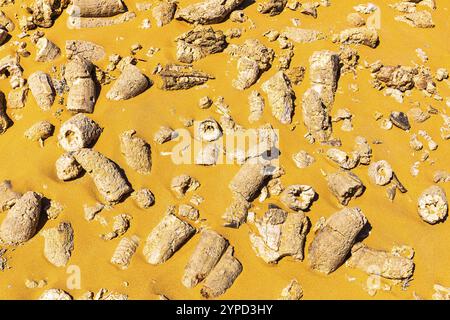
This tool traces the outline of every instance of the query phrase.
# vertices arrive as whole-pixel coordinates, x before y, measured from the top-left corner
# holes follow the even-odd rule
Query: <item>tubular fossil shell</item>
[[[312,187],[307,185],[290,185],[281,193],[280,200],[288,207],[293,210],[297,211],[301,210],[305,210],[309,208],[313,200],[316,195],[316,193]]]
[[[54,127],[50,122],[46,121],[41,121],[36,123],[28,129],[26,130],[24,134],[27,139],[34,141],[42,141],[53,135],[54,129]]]
[[[121,239],[118,245],[115,250],[111,259],[111,263],[116,265],[122,269],[127,269],[130,263],[132,258],[136,251],[139,244],[139,237],[135,236],[131,236],[130,238],[125,237]]]
[[[140,94],[153,84],[145,75],[144,76],[141,72],[137,67],[131,64],[127,64],[122,70],[122,73],[112,86],[110,90],[106,94],[107,99],[116,101],[121,100],[125,100],[130,99]]]
[[[36,44],[37,49],[35,61],[40,62],[47,62],[52,61],[59,57],[61,53],[61,51],[59,47],[51,41],[44,37],[40,37],[42,38],[39,38]]]
[[[16,202],[17,200],[21,198],[22,194],[13,191],[11,182],[9,180],[5,180],[0,183],[0,212],[7,210],[13,206]]]
[[[317,232],[315,237],[309,247],[308,257],[310,266],[313,269],[328,274],[336,270],[343,263],[350,251],[354,243],[357,236],[363,228],[367,221],[360,208],[346,208],[337,212],[330,216],[323,227]]]
[[[322,51],[315,51],[309,59],[310,67],[310,79],[313,89],[319,93],[321,99],[328,109],[333,103],[339,77],[340,63],[339,54],[328,50],[324,50]]]
[[[209,142],[214,141],[220,138],[222,134],[222,131],[218,123],[214,119],[210,118],[200,122],[198,125],[197,133],[197,137],[202,141],[207,141]]]
[[[268,166],[265,165],[259,162],[253,163],[253,161],[248,161],[242,165],[240,169],[233,178],[229,184],[229,188],[235,193],[243,197],[245,200],[250,201],[254,199],[257,196],[261,189],[267,182],[269,176],[268,171]]]
[[[444,189],[438,186],[433,185],[422,192],[418,199],[418,212],[421,218],[426,222],[430,224],[434,224],[438,222],[442,221],[447,217],[448,211],[448,203]]]
[[[268,97],[268,101],[271,106],[273,116],[283,124],[287,124],[291,123],[294,110],[294,91],[292,90],[290,82],[286,75],[281,71],[279,71],[273,76],[268,80],[262,84],[261,89],[266,93]]]
[[[241,224],[245,223],[247,218],[248,212],[249,207],[252,205],[239,194],[235,194],[231,203],[229,207],[225,211],[222,217],[225,223],[224,226],[235,228],[239,228]]]
[[[65,122],[61,127],[58,136],[58,141],[60,145],[64,150],[69,151],[76,151],[86,147],[92,147],[96,142],[101,134],[102,130],[97,123],[83,114],[80,113],[74,116]]]
[[[92,73],[94,69],[94,66],[91,61],[85,58],[78,54],[77,54],[66,64],[64,72],[64,78],[66,81],[68,86],[71,87],[76,80],[80,78],[91,78]]]
[[[408,279],[412,277],[414,270],[414,264],[412,260],[401,256],[392,254],[392,253],[380,250],[372,249],[361,243],[356,243],[351,250],[351,256],[346,263],[347,266],[360,269],[369,274],[378,275],[385,278],[397,280]]]
[[[29,240],[35,235],[39,221],[41,210],[41,195],[31,191],[29,191],[22,196],[8,212],[0,227],[0,239],[5,243],[11,245],[19,245]]]
[[[181,220],[172,214],[167,214],[153,230],[152,230],[147,239],[143,252],[147,262],[154,265],[161,264],[168,260],[178,249],[182,247],[187,240],[195,233],[195,229],[189,224]]]
[[[61,180],[66,181],[74,179],[80,176],[83,171],[83,169],[80,165],[75,159],[73,153],[69,152],[63,154],[57,159],[55,164],[57,177]]]
[[[382,186],[388,184],[391,180],[393,176],[393,172],[392,168],[388,162],[384,160],[380,160],[371,164],[368,169],[368,174],[371,181],[376,184]]]
[[[66,265],[70,258],[74,247],[73,240],[74,236],[72,227],[69,222],[61,222],[57,227],[48,229],[43,231],[41,235],[45,238],[44,249],[44,255],[48,261],[57,267],[62,267]]]
[[[263,114],[264,106],[265,108],[265,103],[263,98],[259,92],[255,90],[254,90],[249,94],[248,99],[249,106],[250,112],[250,114],[248,118],[249,122],[255,122],[261,119]]]
[[[108,202],[113,204],[118,202],[133,191],[122,170],[119,166],[102,154],[94,150],[86,148],[83,148],[73,153],[75,159],[81,166],[92,178],[99,192],[104,198]]]
[[[177,11],[175,18],[179,20],[184,20],[190,23],[208,24],[212,24],[221,22],[225,20],[231,12],[241,4],[245,0],[206,0],[204,1],[195,3],[187,6]]]
[[[73,81],[72,85],[70,88],[67,100],[67,110],[78,112],[93,113],[96,99],[96,89],[95,82],[90,78],[78,78]]]
[[[28,81],[29,87],[34,98],[35,98],[36,102],[41,109],[45,111],[49,110],[53,104],[55,99],[55,91],[51,80],[48,74],[41,71],[37,71],[29,76]]]
[[[149,144],[143,139],[135,136],[136,132],[135,130],[124,131],[120,136],[120,150],[126,161],[129,166],[141,174],[149,174],[151,170],[152,163],[151,158],[151,148]]]
[[[302,109],[303,121],[308,131],[312,136],[312,137],[320,142],[327,141],[330,137],[332,132],[332,128],[331,121],[327,108],[323,102],[318,92],[312,88],[309,88],[304,94],[302,98]]]
[[[229,246],[216,265],[206,278],[202,289],[201,290],[201,295],[206,298],[213,298],[219,296],[224,293],[227,289],[231,287],[236,279],[241,273],[243,268],[241,263],[233,255],[233,247]]]
[[[334,194],[341,204],[347,205],[350,200],[359,196],[363,193],[365,188],[361,180],[354,173],[346,171],[342,171],[334,173],[327,175],[327,184],[330,191]]]
[[[217,263],[228,246],[228,241],[215,231],[208,230],[204,230],[201,234],[199,243],[197,245],[188,263],[185,268],[182,280],[183,285],[188,288],[193,288],[208,275]]]
[[[127,11],[122,1],[123,0],[73,0],[72,5],[67,12],[72,16],[79,17],[110,17]]]
[[[336,40],[344,44],[360,44],[368,46],[372,48],[376,48],[378,44],[379,40],[378,33],[376,29],[372,27],[358,27],[354,28],[344,29],[340,34],[336,36]]]

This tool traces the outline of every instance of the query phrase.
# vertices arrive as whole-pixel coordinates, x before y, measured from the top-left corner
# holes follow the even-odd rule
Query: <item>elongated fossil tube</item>
[[[168,260],[178,249],[182,247],[187,240],[195,233],[195,228],[188,223],[179,219],[174,215],[169,213],[164,217],[156,227],[152,230],[147,239],[143,252],[147,262],[154,265],[161,264]]]
[[[68,11],[71,16],[80,17],[110,17],[125,12],[126,8],[121,0],[72,0],[72,7],[70,7]]]
[[[337,212],[330,216],[325,224],[317,233],[309,247],[308,255],[310,267],[315,270],[323,273],[328,274],[336,270],[343,263],[350,251],[354,243],[357,236],[365,225],[367,221],[361,210],[356,208],[346,208]]]
[[[130,263],[133,256],[134,255],[139,244],[139,237],[135,236],[127,237],[122,238],[119,243],[115,250],[111,259],[111,263],[116,265],[122,269],[127,269]]]
[[[34,98],[35,98],[36,102],[41,109],[45,111],[49,110],[53,104],[56,96],[54,88],[51,80],[49,75],[41,71],[37,71],[29,76],[28,81],[29,87]]]
[[[204,284],[203,288],[201,290],[201,295],[206,298],[213,298],[221,295],[227,291],[233,284],[237,277],[239,276],[243,269],[243,267],[239,260],[233,256],[233,247],[229,246],[228,248],[214,268],[206,278]]]
[[[141,174],[149,174],[151,170],[152,163],[151,156],[151,148],[149,144],[142,138],[135,136],[136,132],[135,130],[124,131],[120,136],[120,149],[125,159],[127,164],[133,169]]]
[[[146,76],[142,74],[140,70],[135,66],[131,64],[127,64],[123,69],[121,74],[112,86],[110,90],[106,94],[107,99],[116,101],[121,100],[126,100],[134,97],[140,94],[146,90],[152,83],[148,80]]]
[[[19,245],[29,240],[35,235],[37,228],[41,212],[41,195],[35,192],[29,191],[22,196],[8,212],[0,227],[0,239],[5,243],[11,245]]]
[[[59,57],[61,53],[61,51],[59,47],[54,43],[48,39],[44,37],[40,37],[36,44],[37,49],[35,61],[42,62],[47,62],[52,61]]]
[[[200,240],[196,247],[194,252],[185,268],[182,282],[185,287],[192,288],[196,286],[200,282],[208,275],[217,263],[228,246],[228,242],[226,239],[216,232],[211,230],[204,230],[201,234]]]
[[[60,145],[64,150],[69,151],[75,151],[87,147],[92,147],[95,143],[101,134],[102,130],[97,123],[83,114],[80,113],[74,116],[65,122],[61,127],[58,136],[58,141]]]
[[[233,192],[238,194],[242,196],[245,200],[250,201],[254,199],[260,191],[263,186],[267,181],[268,175],[267,176],[266,165],[259,162],[255,163],[250,161],[243,164],[240,169],[233,178],[230,182],[229,187]]]
[[[114,162],[102,154],[94,150],[87,148],[83,148],[73,153],[75,159],[81,166],[92,178],[99,192],[104,198],[108,202],[112,204],[117,203],[130,193],[132,192],[132,189],[124,174],[122,169]]]
[[[44,255],[49,262],[55,266],[62,267],[66,265],[70,258],[74,247],[73,240],[74,242],[74,235],[72,227],[69,222],[61,222],[57,227],[48,229],[43,231],[41,235],[45,238],[44,249]]]
[[[94,81],[90,78],[77,78],[73,83],[69,91],[68,97],[67,104],[66,108],[71,111],[89,113],[93,113],[96,97],[96,90]]]

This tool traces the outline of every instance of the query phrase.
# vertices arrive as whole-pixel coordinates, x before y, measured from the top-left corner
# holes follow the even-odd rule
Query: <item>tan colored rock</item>
[[[268,97],[268,101],[271,107],[272,111],[272,115],[283,124],[288,124],[292,122],[292,118],[294,110],[294,102],[295,94],[292,88],[289,80],[285,74],[281,70],[273,76],[268,80],[262,84],[261,89],[266,93]]]
[[[98,124],[94,121],[88,117],[83,114],[79,113],[74,116],[63,123],[59,130],[58,139],[58,143],[64,150],[69,151],[76,151],[88,147],[92,147],[96,142],[100,136],[102,130]]]
[[[364,26],[365,27],[359,27],[346,29],[342,31],[338,34],[334,36],[334,40],[343,44],[358,44],[365,45],[372,48],[376,48],[379,42],[379,38],[378,33],[376,29],[372,27],[368,27]]]
[[[136,132],[135,130],[124,131],[120,136],[120,150],[126,161],[129,166],[136,171],[141,174],[149,174],[151,170],[152,163],[151,156],[151,148],[149,144],[143,139],[139,137],[135,136]]]
[[[22,194],[19,193],[14,191],[12,187],[11,181],[7,180],[5,180],[0,183],[0,212],[5,211],[9,209],[21,198]]]
[[[8,128],[12,125],[12,121],[9,117],[6,112],[6,99],[4,94],[1,90],[0,92],[0,134],[1,134],[5,133]]]
[[[61,180],[66,181],[72,180],[77,178],[83,173],[83,169],[80,165],[75,159],[72,152],[67,152],[62,155],[57,159],[55,164],[57,177]]]
[[[206,1],[199,2],[192,4],[180,9],[176,13],[175,18],[179,20],[183,20],[191,23],[206,24],[210,24],[219,23],[227,19],[228,15],[241,4],[243,3],[243,0],[204,0]]]
[[[326,35],[323,33],[317,30],[313,29],[307,29],[295,27],[286,27],[280,35],[282,37],[284,37],[288,39],[297,43],[311,43],[320,40],[326,39]]]
[[[342,205],[347,205],[351,199],[358,197],[364,192],[365,188],[361,180],[354,173],[347,171],[341,171],[334,173],[327,175],[327,184],[329,189]]]
[[[326,153],[327,157],[336,163],[342,168],[348,170],[355,168],[359,163],[359,153],[357,152],[352,152],[350,155],[343,151],[336,148],[329,148]]]
[[[448,203],[446,195],[445,190],[439,186],[433,185],[422,192],[418,199],[418,212],[421,218],[426,222],[430,224],[435,224],[439,222],[444,221],[448,214]]]
[[[269,16],[273,16],[278,15],[283,11],[286,5],[287,1],[288,0],[263,0],[258,3],[257,10],[260,13],[264,14],[268,14]]]
[[[235,194],[231,203],[226,209],[222,217],[225,223],[224,224],[226,227],[239,228],[240,225],[246,222],[248,211],[251,205],[248,201],[243,198],[240,194]]]
[[[161,77],[162,81],[161,89],[166,90],[185,90],[205,83],[209,80],[214,78],[214,77],[202,71],[194,69],[192,66],[188,65],[168,64],[158,73]]]
[[[303,290],[301,286],[296,279],[292,279],[289,283],[282,291],[279,300],[300,300],[303,296]]]
[[[147,209],[151,207],[155,202],[155,196],[149,189],[143,188],[133,192],[131,196],[135,201],[135,202],[139,208],[143,209]]]
[[[30,128],[25,131],[24,136],[28,139],[32,141],[38,141],[42,142],[48,138],[53,135],[54,129],[54,124],[53,126],[50,122],[43,120],[45,121],[40,121],[31,126]]]
[[[56,94],[51,80],[49,75],[41,71],[37,71],[29,76],[28,81],[29,87],[34,98],[35,98],[36,102],[41,109],[45,111],[49,110],[53,104],[55,99]]]
[[[331,120],[326,106],[323,102],[318,92],[312,88],[309,88],[304,94],[302,98],[302,110],[303,122],[307,129],[309,133],[314,139],[320,142],[326,141],[331,137],[332,129]]]
[[[450,180],[450,172],[441,170],[437,170],[439,171],[435,171],[433,175],[433,180],[435,183],[444,182],[449,182]]]
[[[243,164],[239,170],[230,182],[229,187],[232,192],[243,197],[246,201],[250,201],[254,199],[259,193],[261,189],[267,182],[270,176],[269,167],[259,161],[254,162],[252,161],[248,161]]]
[[[48,289],[43,292],[39,298],[39,300],[72,300],[72,298],[69,294],[64,291],[60,289]]]
[[[36,49],[37,47],[35,61],[40,62],[48,62],[52,61],[56,59],[60,56],[61,52],[60,48],[54,43],[45,37],[40,37],[42,38],[39,38],[36,44]]]
[[[44,247],[44,255],[48,261],[52,264],[57,267],[62,267],[66,265],[70,258],[74,247],[74,235],[72,227],[69,222],[60,222],[57,227],[52,228],[44,230],[41,235],[45,238]]]
[[[172,179],[170,189],[176,194],[177,198],[182,198],[188,192],[193,191],[199,188],[200,184],[198,180],[186,174],[182,174],[182,175],[177,176]]]
[[[140,94],[152,85],[152,82],[135,66],[131,64],[127,64],[122,70],[122,73],[109,90],[106,95],[107,99],[116,101],[121,100],[125,100],[130,99]]]
[[[20,87],[10,91],[7,98],[8,104],[8,108],[13,109],[20,109],[24,107],[26,102],[29,89],[27,85]]]
[[[335,213],[329,217],[325,223],[317,232],[315,237],[309,247],[308,258],[310,267],[315,270],[327,274],[333,272],[343,264],[355,242],[357,235],[361,232],[367,221],[360,208],[345,208]]]
[[[261,119],[262,117],[265,104],[264,100],[262,96],[258,91],[254,90],[249,94],[248,99],[250,113],[248,119],[250,123],[255,122]]]
[[[353,268],[357,268],[369,274],[380,276],[384,278],[396,280],[402,280],[411,278],[413,276],[414,268],[414,262],[410,259],[381,250],[378,250],[368,247],[362,243],[356,243],[351,250],[351,257],[347,260],[346,265]]]
[[[161,264],[168,260],[177,250],[183,246],[186,241],[195,233],[195,229],[189,224],[181,220],[172,214],[167,214],[151,232],[148,237],[143,252],[147,262],[154,265]]]
[[[132,12],[125,12],[125,13],[112,17],[87,17],[69,16],[67,23],[68,27],[72,29],[95,28],[99,28],[117,25],[130,21],[136,17],[136,13]]]
[[[310,79],[312,88],[318,92],[324,104],[330,109],[334,101],[334,97],[337,87],[339,77],[340,63],[340,58],[338,53],[326,50],[316,51],[309,57],[310,70]]]
[[[391,180],[393,176],[393,171],[391,166],[388,162],[384,160],[380,160],[371,164],[368,169],[368,174],[371,181],[372,182],[378,185],[382,186],[388,184]]]
[[[11,245],[20,245],[31,239],[36,233],[42,209],[41,201],[42,197],[37,193],[30,191],[24,194],[21,198],[17,200],[13,207],[9,210],[0,227],[0,239],[5,243]]]
[[[115,216],[114,215],[113,221],[112,230],[109,232],[100,236],[103,240],[111,240],[122,235],[126,233],[130,226],[130,222],[132,218],[132,217],[127,214],[120,214]]]
[[[1,25],[9,32],[10,32],[14,31],[15,27],[15,25],[13,21],[7,16],[5,12],[1,11],[0,12],[0,25]]]
[[[111,17],[126,11],[126,8],[122,1],[123,0],[72,0],[72,6],[68,9],[68,13],[72,16],[81,17]]]
[[[92,149],[83,148],[73,153],[75,159],[81,166],[92,178],[99,192],[107,202],[114,204],[122,200],[127,195],[132,192],[132,188],[123,173],[123,171],[119,166],[102,154]]]
[[[139,237],[135,236],[127,237],[122,238],[116,248],[112,256],[111,260],[110,260],[112,264],[117,265],[121,269],[127,269],[131,262],[131,260],[136,251],[139,244]]]
[[[396,16],[395,19],[397,21],[403,22],[413,27],[420,28],[434,28],[435,25],[433,21],[432,16],[430,12],[425,10],[421,10],[423,11],[412,12],[402,16]]]
[[[175,13],[177,9],[177,2],[175,1],[167,0],[163,0],[158,3],[152,11],[153,16],[156,21],[156,25],[159,27],[166,25],[172,21],[175,15]]]
[[[67,40],[65,44],[66,55],[70,59],[78,55],[87,60],[94,62],[102,59],[106,55],[105,51],[103,47],[92,42],[81,40]]]
[[[188,288],[192,288],[205,279],[208,275],[211,272],[218,262],[227,248],[229,243],[225,238],[216,232],[211,230],[205,230],[201,232],[200,239],[184,270],[184,273],[182,279],[182,284]]]
[[[310,207],[316,196],[316,192],[314,190],[311,186],[305,185],[295,184],[297,185],[291,185],[287,187],[280,195],[280,201],[284,204],[289,208],[295,211],[306,210]]]

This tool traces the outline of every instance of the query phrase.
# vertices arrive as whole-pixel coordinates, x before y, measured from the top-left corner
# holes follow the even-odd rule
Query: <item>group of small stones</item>
[[[161,90],[186,90],[210,81],[214,76],[195,68],[192,63],[214,53],[225,52],[236,62],[238,74],[231,84],[237,91],[254,87],[262,73],[271,68],[276,56],[274,50],[257,39],[248,39],[240,45],[227,43],[244,32],[240,27],[222,31],[209,26],[229,19],[238,24],[249,20],[243,9],[244,0],[207,0],[181,7],[175,1],[162,0],[153,6],[147,3],[136,4],[137,10],[151,10],[157,26],[162,28],[174,19],[193,25],[193,29],[176,37],[176,62],[157,66],[153,72],[154,80],[142,73],[134,56],[110,55],[108,69],[102,70],[94,64],[107,54],[101,46],[85,40],[67,40],[65,49],[68,62],[51,74],[39,70],[24,79],[20,59],[32,56],[23,38],[28,37],[35,46],[35,62],[51,62],[61,55],[61,49],[43,33],[67,9],[70,27],[95,28],[125,23],[137,16],[122,0],[77,0],[69,1],[35,0],[23,16],[15,16],[21,31],[15,44],[17,53],[0,58],[0,75],[9,79],[11,89],[7,95],[0,91],[0,133],[5,133],[13,123],[7,113],[7,109],[24,108],[29,91],[40,109],[48,112],[56,101],[75,115],[60,126],[57,136],[58,144],[64,151],[55,163],[56,175],[62,181],[74,180],[86,173],[93,181],[104,202],[84,207],[86,220],[98,219],[99,212],[131,197],[142,210],[151,207],[155,201],[155,195],[147,188],[134,190],[123,169],[94,148],[104,128],[86,115],[94,112],[101,86],[111,85],[106,93],[106,99],[114,101],[131,99],[145,92],[157,81]],[[316,224],[307,257],[310,268],[328,275],[344,264],[406,285],[411,280],[414,270],[414,250],[407,246],[398,246],[389,251],[371,248],[362,242],[368,235],[369,222],[360,208],[348,206],[351,200],[362,195],[366,189],[360,178],[350,170],[365,165],[370,182],[385,187],[387,197],[393,201],[397,191],[408,192],[387,160],[373,161],[371,145],[363,136],[357,136],[351,153],[341,150],[341,140],[333,136],[333,123],[342,121],[342,131],[352,131],[352,113],[340,108],[332,118],[331,113],[340,75],[349,72],[356,73],[359,62],[358,46],[377,47],[380,41],[377,29],[367,25],[364,17],[378,9],[371,3],[356,6],[346,19],[350,27],[330,36],[330,41],[341,45],[339,52],[325,50],[313,52],[309,60],[309,87],[299,101],[303,123],[307,130],[306,141],[329,147],[324,156],[339,167],[338,171],[325,174],[329,190],[344,208]],[[270,265],[287,256],[295,260],[303,260],[306,237],[312,227],[306,213],[318,197],[312,186],[298,184],[283,186],[279,177],[285,174],[283,167],[274,166],[266,156],[275,147],[278,137],[270,124],[261,125],[265,138],[247,157],[229,152],[228,156],[235,157],[242,165],[228,185],[234,197],[223,215],[224,225],[235,229],[246,223],[251,224],[250,242],[257,256]],[[197,228],[192,225],[200,220],[199,211],[194,207],[204,200],[195,193],[189,204],[168,207],[167,212],[145,241],[143,253],[147,262],[154,265],[162,264],[198,232],[199,240],[185,268],[181,282],[187,289],[202,284],[201,295],[206,298],[218,297],[230,288],[243,270],[243,266],[233,254],[233,246],[220,234],[208,227]],[[262,35],[270,42],[278,41],[282,53],[277,56],[278,71],[261,85],[274,118],[282,125],[291,125],[295,108],[295,94],[293,87],[304,81],[306,67],[290,65],[296,44],[327,40],[329,36],[316,30],[300,28],[295,24],[281,31],[269,29]],[[0,211],[8,211],[0,226],[0,238],[3,244],[11,246],[23,245],[36,234],[40,219],[57,219],[64,206],[32,190],[22,194],[13,190],[12,182],[5,180],[0,186]],[[426,65],[394,66],[377,62],[364,64],[373,76],[373,87],[400,101],[413,88],[438,101],[444,100],[437,92],[436,81],[448,81],[448,72],[443,67],[433,73]],[[220,120],[207,118],[197,127],[199,139],[209,144],[197,158],[196,165],[215,165],[219,153],[228,153],[213,142],[223,135],[241,132],[245,128],[233,120],[230,109],[222,96],[214,100],[206,96],[199,100],[199,107],[205,109],[215,106],[221,114]],[[444,222],[449,211],[445,190],[437,184],[450,181],[450,173],[439,169],[434,176],[435,184],[425,189],[417,200],[418,215],[428,224]],[[69,221],[61,221],[57,227],[43,230],[45,258],[56,267],[66,266],[74,249],[74,231]],[[120,134],[118,144],[129,169],[148,176],[152,168],[151,145],[131,129]],[[105,240],[122,237],[110,261],[121,269],[127,269],[141,241],[136,235],[126,236],[132,217],[126,213],[115,216],[111,231],[100,236]],[[450,118],[433,107],[423,112],[419,105],[407,112],[393,111],[388,118],[375,114],[383,129],[397,128],[411,132],[411,119],[420,124],[436,114],[442,115],[441,139],[450,139]],[[395,19],[416,28],[433,28],[432,11],[437,9],[434,0],[409,0],[390,5],[402,14]],[[331,1],[301,2],[294,0],[262,0],[249,7],[264,15],[275,16],[286,10],[298,11],[314,20],[319,15],[321,8],[331,6]],[[179,199],[200,188],[200,181],[186,174],[173,178],[170,188]],[[23,133],[26,138],[44,145],[44,141],[54,134],[55,126],[47,121],[39,121]],[[249,92],[249,122],[253,123],[261,119],[265,105],[264,95],[252,88]],[[415,152],[424,148],[420,136],[429,146],[421,158],[423,162],[438,145],[425,130],[411,135],[410,145]],[[9,39],[17,24],[0,10],[0,46],[13,41]],[[255,199],[262,201],[276,195],[286,208],[270,204],[261,218],[250,210]],[[302,287],[295,278],[281,292],[280,299],[300,299],[303,295]],[[98,293],[88,292],[79,299],[127,299],[127,295],[102,289]],[[291,157],[300,170],[316,162],[313,156],[302,150]],[[164,144],[178,135],[172,128],[164,126],[154,136],[154,143]],[[55,288],[44,291],[40,299],[73,299],[67,292]],[[435,299],[450,299],[450,288],[435,284]],[[143,47],[136,43],[131,52],[138,52]],[[141,28],[149,28],[151,24],[147,18]],[[0,6],[7,5],[14,1],[0,0]],[[31,281],[29,285],[34,288],[43,284]],[[420,57],[426,61],[426,54],[419,50]],[[1,250],[1,266],[6,266]],[[411,171],[418,171],[419,161]],[[115,69],[121,73],[114,77]]]

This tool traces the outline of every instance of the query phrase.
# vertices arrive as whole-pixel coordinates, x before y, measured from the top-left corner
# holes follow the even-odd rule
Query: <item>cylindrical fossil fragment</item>
[[[24,134],[27,139],[34,141],[43,141],[49,137],[53,135],[54,129],[54,127],[50,122],[46,121],[39,121],[32,126],[28,129],[26,130]]]
[[[129,238],[127,237],[122,238],[114,252],[111,259],[111,263],[116,265],[122,269],[127,269],[130,263],[133,256],[134,255],[139,244],[139,237],[134,235]]]
[[[329,109],[333,103],[339,76],[340,64],[339,66],[340,61],[339,54],[328,50],[324,50],[322,51],[315,51],[311,56],[309,60],[310,66],[310,80],[313,86],[313,89],[319,92],[321,100]]]
[[[49,110],[53,104],[55,99],[55,91],[51,80],[49,75],[41,71],[37,71],[29,76],[28,81],[29,87],[34,98],[35,98],[36,102],[41,109],[45,111]]]
[[[217,263],[228,246],[228,242],[226,239],[216,232],[211,230],[204,230],[201,234],[200,240],[196,247],[194,252],[185,268],[182,280],[183,285],[188,288],[193,288],[208,275]]]
[[[39,38],[36,44],[37,50],[36,54],[35,61],[40,62],[48,62],[54,60],[60,56],[61,52],[60,48],[54,43],[46,38],[44,37],[40,37],[42,38]]]
[[[412,277],[414,270],[414,264],[412,260],[402,256],[393,254],[385,251],[373,249],[368,247],[362,243],[356,243],[351,250],[351,256],[346,263],[347,266],[360,269],[369,274],[378,275],[385,278],[397,280],[408,279]]]
[[[0,227],[0,239],[5,243],[11,245],[18,245],[27,241],[33,237],[36,232],[41,212],[41,195],[35,192],[29,191],[22,196],[8,212]]]
[[[75,159],[81,166],[92,178],[99,192],[104,198],[108,202],[113,204],[118,202],[124,198],[127,195],[132,192],[132,189],[124,174],[122,169],[115,163],[102,154],[94,150],[86,148],[83,148],[73,154]]]
[[[304,94],[302,98],[302,109],[303,121],[308,131],[314,139],[316,139],[321,142],[328,140],[331,135],[332,131],[332,127],[330,117],[327,108],[324,104],[318,92],[312,88],[309,88]]]
[[[126,100],[134,97],[140,94],[146,90],[152,83],[146,76],[142,74],[140,70],[135,66],[131,64],[127,64],[122,70],[122,73],[109,90],[106,95],[107,99],[116,101],[121,100]]]
[[[347,205],[350,200],[359,196],[364,192],[365,188],[361,180],[354,173],[347,171],[341,171],[329,174],[327,177],[327,183],[328,187],[342,205]]]
[[[368,169],[368,174],[371,181],[376,184],[382,186],[388,184],[391,180],[393,176],[393,172],[392,168],[388,162],[384,160],[380,160],[371,164]]]
[[[229,187],[233,192],[238,194],[242,196],[245,200],[250,201],[254,199],[267,181],[269,176],[268,167],[259,161],[255,163],[252,161],[248,161],[242,165],[240,169],[230,182]]]
[[[135,130],[124,131],[120,136],[120,149],[122,154],[125,158],[127,164],[136,171],[141,174],[149,174],[151,170],[152,163],[151,156],[151,148],[149,144],[143,139],[139,137],[135,136],[136,132]]]
[[[204,284],[203,288],[201,290],[201,295],[206,298],[213,298],[222,295],[229,288],[230,288],[243,269],[242,264],[233,255],[233,247],[229,246],[216,265],[206,278]]]
[[[94,67],[91,61],[82,57],[80,54],[76,54],[65,66],[64,74],[64,78],[66,81],[68,86],[71,87],[76,79],[81,78],[91,78]]]
[[[96,99],[96,87],[94,81],[90,78],[79,78],[75,80],[70,88],[69,93],[67,99],[67,110],[78,112],[92,113],[94,111],[94,107]]]
[[[147,262],[154,265],[163,263],[169,259],[195,232],[195,229],[188,223],[181,220],[174,215],[169,213],[164,217],[156,227],[152,230],[147,239],[143,252]]]
[[[359,208],[346,208],[337,212],[330,216],[323,227],[319,229],[315,237],[309,247],[308,255],[310,267],[315,270],[328,274],[336,270],[342,264],[349,253],[354,243],[357,236],[366,224],[367,220]]]
[[[196,138],[202,141],[206,141],[211,142],[217,140],[222,135],[222,131],[219,125],[216,120],[215,120],[211,118],[204,120],[199,123],[197,129],[197,136]]]
[[[72,153],[68,152],[63,154],[57,159],[55,164],[57,177],[61,180],[66,181],[71,180],[76,178],[83,172],[83,168],[80,165],[75,159]]]
[[[291,209],[297,211],[301,210],[305,210],[309,208],[313,200],[316,195],[316,193],[312,187],[307,185],[291,185],[286,188],[281,194],[280,199],[283,203]]]
[[[66,265],[70,258],[74,247],[73,241],[74,236],[72,227],[69,222],[61,222],[57,227],[48,229],[43,231],[41,235],[45,238],[44,249],[44,255],[49,262],[58,267],[62,267]]]
[[[69,8],[68,12],[71,16],[78,17],[110,17],[125,12],[126,8],[121,0],[72,0],[72,7]]]
[[[448,203],[444,189],[438,186],[433,185],[422,192],[418,199],[418,212],[421,218],[426,222],[432,224],[442,221],[445,219],[448,213]]]
[[[62,124],[58,136],[58,141],[60,145],[64,150],[69,151],[75,151],[87,147],[92,147],[95,143],[101,134],[102,130],[98,124],[94,121],[83,114],[79,113],[81,114],[77,114]]]

